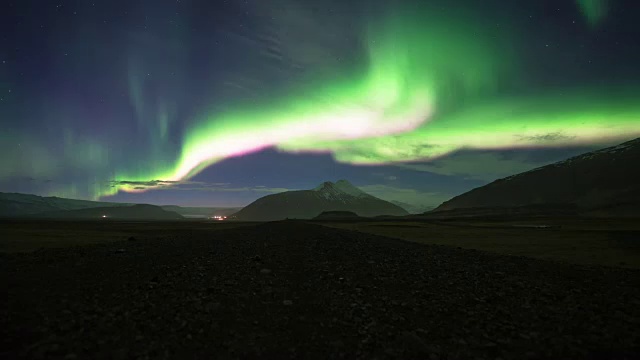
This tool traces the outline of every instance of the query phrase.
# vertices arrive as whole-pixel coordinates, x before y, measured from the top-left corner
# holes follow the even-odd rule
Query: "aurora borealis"
[[[632,1],[580,0],[546,1],[417,1],[310,1],[297,0],[208,2],[204,1],[62,1],[45,5],[31,0],[8,4],[9,21],[3,21],[4,34],[0,68],[0,118],[2,122],[0,191],[15,191],[93,199],[209,205],[236,205],[264,195],[270,189],[303,188],[336,176],[349,177],[357,186],[385,186],[390,192],[411,189],[426,196],[455,194],[480,184],[476,170],[454,174],[441,169],[455,166],[457,159],[476,156],[492,169],[488,156],[505,165],[520,161],[517,171],[561,159],[570,154],[640,136],[640,53],[636,41],[640,33],[633,14],[640,7]],[[496,170],[494,179],[509,172]],[[243,192],[242,200],[229,199]],[[234,161],[242,170],[232,170]]]

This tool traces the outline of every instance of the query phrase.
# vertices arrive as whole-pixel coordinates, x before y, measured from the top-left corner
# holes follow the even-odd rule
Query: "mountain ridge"
[[[560,205],[575,206],[578,212],[585,213],[606,207],[613,212],[616,207],[631,209],[640,206],[640,167],[635,164],[640,164],[640,137],[624,143],[575,156],[568,159],[500,179],[457,196],[444,202],[433,211],[434,212],[479,208],[510,208],[549,205],[556,206]]]

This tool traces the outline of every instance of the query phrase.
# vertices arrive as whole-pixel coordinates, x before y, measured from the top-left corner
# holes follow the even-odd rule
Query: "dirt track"
[[[518,257],[509,257],[469,250],[424,245],[297,222],[284,222],[212,232],[210,236],[131,241],[67,249],[50,249],[33,253],[0,255],[1,281],[8,294],[0,300],[1,358],[152,358],[283,358],[367,358],[488,359],[559,358],[636,358],[640,353],[640,271],[597,267],[572,266]]]

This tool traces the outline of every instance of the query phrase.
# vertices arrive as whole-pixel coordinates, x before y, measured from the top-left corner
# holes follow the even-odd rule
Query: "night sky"
[[[421,1],[359,0],[15,0],[0,4],[0,191],[112,201],[209,206],[241,206],[272,192],[312,188],[323,181],[345,179],[380,198],[430,206],[495,179],[537,167],[580,153],[640,136],[640,0],[425,0]]]

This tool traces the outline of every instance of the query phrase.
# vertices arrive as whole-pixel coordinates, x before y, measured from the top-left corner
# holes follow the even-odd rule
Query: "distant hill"
[[[164,210],[171,211],[175,212],[186,217],[210,217],[214,215],[227,216],[239,211],[242,207],[186,207],[174,205],[165,205],[161,206]]]
[[[130,206],[134,204],[122,203],[115,203],[94,201],[70,199],[57,197],[44,197],[30,194],[12,193],[0,193],[0,216],[21,216],[46,212],[51,212],[69,210],[74,210],[99,207],[111,207]]]
[[[19,217],[28,216],[41,213],[48,213],[49,216],[55,213],[59,213],[69,210],[77,210],[95,208],[122,207],[129,207],[137,204],[129,203],[106,202],[72,199],[57,197],[45,197],[31,194],[11,193],[0,193],[0,217]],[[226,216],[236,212],[241,209],[237,207],[233,208],[217,207],[185,207],[174,205],[165,205],[160,207],[168,211],[177,213],[186,217],[209,217],[215,215],[221,215]]]
[[[291,191],[265,196],[255,201],[232,216],[238,220],[259,221],[270,221],[288,218],[311,219],[326,211],[350,211],[360,216],[370,217],[381,215],[408,215],[407,211],[396,205],[368,194],[354,186],[344,179],[335,183],[326,181],[314,189],[310,190]]]
[[[180,220],[185,218],[174,212],[167,211],[158,206],[143,204],[136,205],[115,207],[99,207],[82,209],[47,212],[36,214],[29,216],[35,218],[41,218],[89,220],[95,219],[96,220],[104,219],[111,220]]]
[[[474,210],[493,208],[494,213],[500,209],[516,208],[523,209],[530,208],[539,210],[545,207],[568,209],[574,207],[576,213],[606,216],[640,216],[640,138],[615,146],[583,154],[566,160],[498,180],[455,197],[445,202],[432,212],[453,211],[459,213],[465,209]]]
[[[349,211],[325,211],[320,214],[313,219],[316,220],[330,220],[349,219],[360,218],[356,213]]]

